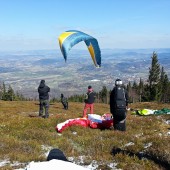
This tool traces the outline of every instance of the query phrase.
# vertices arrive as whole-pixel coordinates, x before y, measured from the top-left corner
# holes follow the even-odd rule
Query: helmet
[[[122,85],[122,81],[120,79],[116,79],[115,83],[116,87],[118,85]]]

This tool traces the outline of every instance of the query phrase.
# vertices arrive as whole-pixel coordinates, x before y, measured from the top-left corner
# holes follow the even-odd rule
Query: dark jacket
[[[114,111],[118,109],[117,108],[116,105],[118,100],[121,100],[118,98],[123,98],[121,99],[125,101],[125,105],[128,106],[128,94],[126,90],[127,89],[125,89],[121,86],[115,86],[111,92],[110,97],[110,112],[112,113],[116,112]],[[118,95],[117,92],[118,94],[117,90],[118,92],[118,88],[122,88],[121,89],[123,92],[123,94]],[[121,96],[122,95],[124,96]]]
[[[61,96],[61,103],[64,105],[66,105],[68,102],[67,98],[63,96],[62,98]]]
[[[90,104],[94,103],[96,95],[95,94],[93,91],[89,91],[86,93],[86,97],[84,101],[85,103]]]
[[[48,100],[49,99],[49,95],[48,92],[50,92],[50,88],[46,85],[45,86],[45,82],[41,82],[38,88],[39,98],[41,100]]]

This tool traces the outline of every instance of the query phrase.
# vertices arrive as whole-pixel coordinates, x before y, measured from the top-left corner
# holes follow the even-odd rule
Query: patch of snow
[[[86,166],[83,166],[91,170],[96,170],[98,167],[97,161],[93,160],[90,165]]]
[[[62,134],[61,133],[57,133],[58,136],[62,136]]]
[[[166,135],[170,135],[170,131],[166,133],[168,134]]]
[[[162,136],[162,133],[157,134],[160,136]]]
[[[76,170],[83,170],[88,169],[79,165],[77,165],[73,163],[60,160],[59,160],[54,159],[50,161],[38,162],[33,162],[33,161],[28,164],[25,168],[26,169],[15,169],[18,170],[49,170],[47,169],[52,170],[73,170],[71,169]]]
[[[73,132],[72,134],[77,135],[77,132]]]
[[[166,120],[165,122],[166,124],[170,124],[170,120]]]
[[[135,137],[139,138],[139,137],[143,136],[143,133],[135,135]]]
[[[126,146],[124,147],[134,145],[134,143],[132,142],[130,142],[124,145]]]
[[[5,160],[0,160],[0,167],[2,167],[10,163],[11,162],[7,159]]]
[[[49,146],[41,145],[42,150],[46,152],[46,153],[43,154],[47,157],[51,149],[53,149],[53,147]]]
[[[152,142],[145,144],[144,147],[146,149],[150,147],[151,145],[152,147]]]
[[[117,164],[118,163],[111,163],[107,165],[113,170],[120,170],[122,169],[118,169],[116,168]]]
[[[16,170],[48,170],[46,169],[52,170],[56,170],[56,166],[57,168],[57,170],[71,170],[73,168],[75,170],[86,170],[84,169],[92,170],[96,170],[98,167],[99,166],[97,161],[93,160],[90,165],[80,165],[78,164],[83,164],[84,160],[83,160],[85,156],[80,156],[79,159],[80,159],[77,163],[73,162],[67,162],[59,160],[55,160],[40,162],[35,162],[33,161],[26,165],[26,163],[22,163],[16,162],[12,164],[11,165],[9,160],[6,160],[0,161],[0,167],[4,166],[8,164],[10,164],[11,168],[12,166],[25,165],[27,166],[25,168],[13,169]],[[107,165],[113,170],[122,170],[116,168],[117,164],[118,163],[111,163]],[[68,161],[69,159],[69,161],[73,160],[72,161],[75,159],[73,157],[69,157]]]
[[[86,170],[84,169],[92,170],[96,170],[99,166],[103,164],[99,164],[96,160],[92,160],[92,162],[88,165],[81,165],[84,164],[84,159],[87,157],[85,156],[80,156],[79,155],[78,160],[74,161],[76,159],[73,157],[69,157],[68,160],[72,162],[69,162],[58,160],[55,159],[55,160],[39,162],[35,162],[33,161],[29,163],[23,163],[15,162],[12,164],[9,160],[9,159],[4,160],[0,160],[0,167],[7,166],[5,165],[9,165],[12,167],[22,165],[26,166],[24,167],[26,168],[13,169],[16,170],[48,170],[46,169],[52,170],[56,170],[56,166],[57,168],[57,170],[72,170],[70,169],[77,170]],[[118,163],[111,163],[107,165],[113,170],[122,170],[116,168],[117,164]],[[51,147],[43,145],[41,146],[43,150],[47,151],[48,152],[44,155],[48,155],[50,150],[51,150]]]
[[[11,163],[9,160],[10,159],[5,159],[7,160],[0,160],[0,167],[7,166],[5,165],[10,165],[12,168],[14,166],[25,165],[25,163],[20,163],[16,161],[16,162]],[[22,168],[21,170],[23,170]]]

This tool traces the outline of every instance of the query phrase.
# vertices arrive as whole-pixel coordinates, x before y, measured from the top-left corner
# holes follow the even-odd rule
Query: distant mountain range
[[[154,50],[157,54],[160,65],[164,67],[167,74],[170,76],[170,48],[166,49],[105,49],[101,50],[102,58],[102,64],[100,69],[95,67],[87,50],[82,50],[72,49],[69,54],[67,62],[63,58],[61,52],[58,50],[47,50],[15,52],[0,52],[0,81],[6,84],[11,84],[15,91],[21,92],[24,95],[31,98],[38,98],[37,88],[41,79],[45,79],[47,85],[51,86],[51,97],[58,97],[62,92],[67,96],[75,94],[80,94],[85,93],[88,85],[92,85],[95,91],[101,90],[103,86],[105,86],[110,89],[112,89],[116,78],[121,78],[126,84],[129,81],[136,81],[138,82],[141,77],[144,81],[148,78],[149,68],[151,65],[151,57]]]

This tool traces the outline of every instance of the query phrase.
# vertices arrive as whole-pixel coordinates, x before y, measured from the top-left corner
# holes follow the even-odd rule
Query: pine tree
[[[129,102],[133,102],[132,91],[132,86],[130,81],[129,81],[126,88],[128,92],[129,100]]]
[[[14,91],[10,85],[9,85],[7,93],[7,100],[9,101],[11,101],[15,100],[15,95]]]
[[[140,77],[139,88],[138,86],[139,99],[140,103],[142,101],[142,97],[144,89],[144,83],[142,79]]]
[[[3,81],[2,92],[2,100],[7,100],[7,96],[6,87],[5,83]]]
[[[160,75],[160,64],[158,62],[157,54],[154,52],[153,51],[152,60],[151,67],[149,69],[149,76],[148,80],[149,84],[149,97],[150,101],[153,101],[158,100],[159,96],[159,84],[158,86]]]
[[[2,99],[2,95],[3,93],[2,89],[3,89],[1,85],[0,86],[0,101]]]
[[[168,85],[169,83],[168,77],[164,70],[164,67],[162,67],[161,72],[159,84],[160,92],[159,100],[163,102],[166,102],[167,98]]]
[[[106,86],[103,86],[102,90],[99,92],[100,100],[101,98],[102,103],[107,103],[108,101],[108,94]]]

